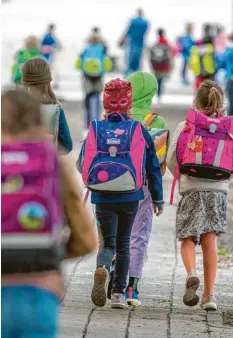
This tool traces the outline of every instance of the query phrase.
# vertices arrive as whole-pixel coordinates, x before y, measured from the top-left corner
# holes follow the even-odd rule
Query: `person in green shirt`
[[[148,245],[149,239],[151,234],[154,209],[149,190],[148,185],[144,185],[143,189],[144,191],[144,200],[140,201],[139,207],[132,229],[130,243],[130,258],[129,277],[129,281],[125,297],[128,304],[135,306],[142,305],[139,298],[138,283],[142,276],[142,272]],[[131,82],[133,93],[133,99],[131,111],[132,113],[132,118],[139,121],[146,127],[160,129],[167,129],[165,120],[161,117],[155,115],[151,122],[146,125],[146,121],[148,122],[152,115],[151,111],[153,98],[158,89],[157,79],[153,74],[139,71],[130,75],[126,80],[127,81]]]
[[[16,54],[14,58],[14,63],[11,70],[12,72],[12,80],[14,84],[19,85],[21,84],[22,76],[22,71],[21,69],[24,63],[30,59],[35,58],[41,58],[43,57],[40,51],[39,43],[37,38],[34,36],[30,36],[25,40],[24,47],[25,48],[20,49]]]
[[[153,98],[157,92],[158,88],[157,78],[151,73],[138,71],[131,74],[125,81],[130,81],[133,89],[133,101],[131,110],[132,112],[132,118],[144,124],[149,113],[151,115],[152,102]],[[150,128],[167,129],[166,122],[161,116],[156,116],[158,117],[154,118],[149,127]]]

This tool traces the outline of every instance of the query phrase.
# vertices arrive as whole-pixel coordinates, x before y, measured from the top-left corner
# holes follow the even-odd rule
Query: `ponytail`
[[[196,99],[196,104],[198,109],[202,111],[207,115],[209,116],[222,110],[224,93],[222,89],[215,81],[207,80],[203,83],[202,83],[197,92]]]

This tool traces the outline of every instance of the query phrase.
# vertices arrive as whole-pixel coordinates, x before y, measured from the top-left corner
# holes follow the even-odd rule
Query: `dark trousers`
[[[112,262],[112,258],[116,252],[116,256],[115,275],[114,277],[112,292],[115,293],[120,293],[124,294],[128,272],[130,256],[129,252],[131,231],[133,223],[137,213],[139,202],[127,202],[125,203],[102,203],[96,204],[96,218],[101,230],[103,238],[103,248],[100,247],[97,258],[97,267],[105,266],[110,269]]]
[[[233,116],[233,79],[229,79],[227,83],[226,90],[229,102],[228,113],[229,116]]]
[[[91,121],[96,119],[99,120],[100,116],[100,93],[98,92],[91,92],[86,95],[85,100],[86,119],[86,127],[88,128]]]
[[[185,59],[183,59],[182,71],[181,73],[182,79],[183,81],[187,81],[187,71],[188,61]]]
[[[163,79],[162,78],[158,78],[157,80],[158,84],[158,90],[157,94],[159,98],[161,97],[163,90]]]

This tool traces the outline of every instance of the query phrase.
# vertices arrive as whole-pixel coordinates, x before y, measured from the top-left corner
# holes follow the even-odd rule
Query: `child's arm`
[[[177,127],[173,135],[170,146],[168,151],[167,158],[166,163],[167,161],[167,166],[173,175],[174,175],[177,165],[177,161],[176,152],[177,144],[179,137],[179,136],[185,125],[185,122],[181,122]]]
[[[80,174],[81,172],[82,174],[82,167],[84,155],[85,147],[85,142],[86,144],[85,140],[82,145],[81,151],[80,152],[79,157],[76,163],[76,167]]]
[[[163,196],[162,177],[161,173],[160,166],[156,153],[154,143],[150,135],[147,130],[143,127],[142,126],[143,135],[147,144],[146,157],[146,174],[148,181],[148,187],[150,191],[154,206],[155,205],[164,205]]]

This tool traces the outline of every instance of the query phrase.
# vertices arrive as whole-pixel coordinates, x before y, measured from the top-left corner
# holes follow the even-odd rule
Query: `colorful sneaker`
[[[183,301],[185,305],[190,306],[194,306],[198,304],[199,302],[199,297],[197,294],[197,289],[199,288],[200,282],[199,278],[194,274],[193,274],[189,276],[186,281],[186,286],[185,293],[183,297]]]
[[[132,306],[136,307],[141,305],[141,301],[139,299],[139,292],[134,290],[133,289],[132,287],[128,287],[126,291],[125,296],[127,304]]]
[[[214,296],[215,295],[211,295],[205,298],[202,297],[201,305],[200,305],[203,310],[210,311],[215,311],[217,310],[217,306],[216,299]]]
[[[99,307],[103,307],[106,303],[107,299],[107,289],[109,277],[109,273],[107,269],[104,267],[100,267],[96,269],[94,277],[94,285],[92,291],[91,297],[93,304]]]
[[[123,294],[117,293],[113,293],[111,296],[111,308],[118,309],[125,309],[129,306],[127,306],[125,300],[125,296]]]

